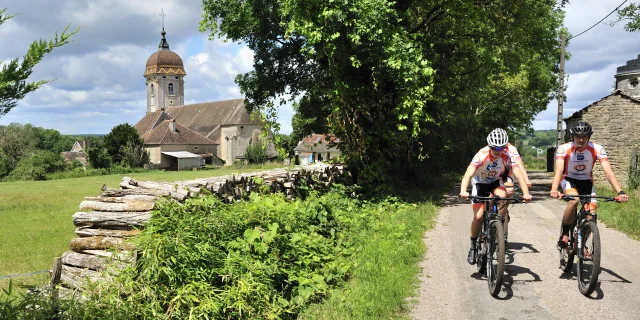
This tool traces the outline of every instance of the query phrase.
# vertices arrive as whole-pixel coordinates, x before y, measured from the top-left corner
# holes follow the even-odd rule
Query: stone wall
[[[576,113],[570,118],[566,119],[566,127],[569,128],[578,120],[583,120],[588,122],[592,125],[594,132],[591,138],[592,142],[602,145],[607,152],[614,172],[617,178],[624,187],[627,184],[631,153],[632,148],[640,146],[640,110],[640,102],[617,92],[609,96]],[[594,169],[594,181],[597,183],[607,183],[602,170],[598,163]],[[570,137],[567,130],[565,137],[566,141],[570,141]]]

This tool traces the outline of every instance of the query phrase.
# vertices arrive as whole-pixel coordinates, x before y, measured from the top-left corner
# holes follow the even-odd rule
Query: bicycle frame
[[[561,200],[570,201],[579,199],[579,205],[574,215],[574,221],[571,226],[571,230],[577,227],[577,239],[573,239],[573,235],[571,231],[569,236],[572,246],[573,253],[578,255],[579,258],[584,258],[584,253],[582,249],[581,236],[581,230],[584,224],[588,222],[593,222],[597,225],[597,214],[589,211],[585,209],[585,206],[591,202],[591,199],[602,199],[606,201],[618,201],[612,197],[602,196],[580,195],[564,195]]]

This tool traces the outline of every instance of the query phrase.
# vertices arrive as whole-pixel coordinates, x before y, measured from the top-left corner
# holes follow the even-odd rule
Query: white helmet
[[[487,137],[487,142],[490,147],[505,147],[508,143],[508,136],[506,131],[500,128],[495,128]]]

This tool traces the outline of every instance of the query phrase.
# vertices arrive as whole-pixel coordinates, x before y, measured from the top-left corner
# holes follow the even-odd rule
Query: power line
[[[579,36],[585,33],[593,28],[599,24],[612,14],[618,10],[621,6],[625,4],[628,0],[626,0],[622,3],[606,16],[599,21],[595,24],[577,35],[571,37],[566,40],[569,40]]]

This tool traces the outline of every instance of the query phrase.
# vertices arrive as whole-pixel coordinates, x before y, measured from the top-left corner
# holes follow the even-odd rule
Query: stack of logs
[[[281,169],[236,175],[198,179],[173,183],[161,182],[139,181],[125,176],[120,184],[121,189],[113,189],[103,185],[101,194],[96,197],[87,197],[80,204],[80,210],[90,210],[75,213],[72,218],[76,228],[75,232],[79,237],[71,240],[70,250],[54,260],[51,283],[55,288],[59,284],[68,289],[78,289],[88,281],[93,282],[111,275],[123,266],[135,263],[135,252],[126,239],[137,235],[149,220],[156,201],[160,198],[169,198],[182,203],[189,198],[211,193],[218,196],[224,201],[230,203],[246,197],[252,192],[260,191],[281,192],[289,199],[299,196],[302,186],[312,189],[320,189],[328,187],[332,182],[349,183],[350,177],[340,166],[320,166],[316,165],[293,171]]]

